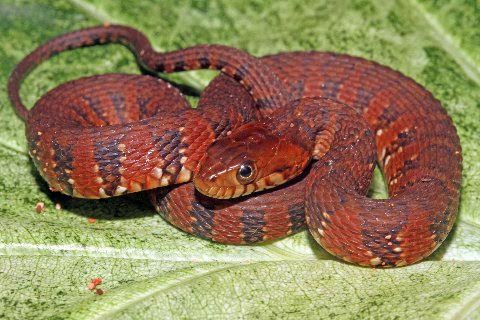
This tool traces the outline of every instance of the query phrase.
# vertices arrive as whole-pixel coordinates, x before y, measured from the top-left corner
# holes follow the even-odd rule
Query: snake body
[[[347,261],[367,266],[382,267],[407,265],[426,257],[440,245],[451,229],[457,213],[461,178],[461,148],[453,123],[438,101],[426,89],[401,73],[371,61],[346,55],[323,52],[304,52],[286,53],[257,58],[237,49],[218,45],[203,45],[166,53],[157,53],[143,34],[132,28],[111,25],[84,29],[57,37],[38,48],[20,62],[10,77],[8,94],[17,112],[27,123],[26,132],[31,156],[40,173],[52,189],[78,197],[99,198],[152,189],[149,193],[154,206],[170,222],[185,231],[217,242],[238,244],[253,243],[279,238],[302,229],[306,224],[316,241],[329,252]],[[62,51],[104,43],[119,43],[129,47],[142,67],[153,72],[172,72],[209,68],[223,71],[202,93],[197,110],[191,108],[178,90],[162,80],[149,76],[114,74],[87,77],[63,84],[44,95],[29,112],[21,102],[19,88],[21,81],[37,64]],[[225,142],[233,142],[246,147],[256,163],[276,168],[264,177],[237,187],[215,185],[228,178],[214,179],[204,172],[222,169],[236,151]],[[390,199],[374,200],[366,196],[376,159],[380,165],[389,189]],[[217,200],[198,193],[190,182],[192,178],[204,194],[227,198],[265,189],[292,179],[281,187],[237,199]],[[298,160],[285,155],[280,159],[292,162],[282,167],[278,154],[309,156]],[[256,145],[262,151],[281,150],[265,158],[254,152]],[[217,156],[211,152],[224,150],[224,154]]]

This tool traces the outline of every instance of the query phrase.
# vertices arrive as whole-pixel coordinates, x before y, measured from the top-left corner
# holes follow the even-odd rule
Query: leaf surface
[[[460,213],[453,232],[435,254],[427,260],[409,267],[387,270],[375,270],[353,266],[337,260],[321,249],[306,232],[268,244],[252,246],[225,246],[195,238],[176,229],[161,219],[141,195],[98,201],[73,199],[49,192],[28,158],[23,123],[14,115],[4,88],[0,92],[0,318],[75,318],[79,319],[106,318],[321,318],[344,319],[353,317],[395,319],[480,318],[480,142],[480,11],[474,1],[460,0],[387,2],[378,0],[338,2],[332,1],[212,1],[176,0],[160,1],[66,0],[24,1],[7,0],[0,2],[0,87],[5,88],[8,75],[16,63],[43,41],[61,33],[107,21],[131,25],[145,32],[158,50],[166,51],[202,43],[219,43],[236,46],[258,55],[297,50],[328,50],[362,56],[390,66],[410,76],[433,92],[453,118],[461,139],[464,161]],[[134,60],[127,50],[117,45],[108,45],[64,53],[43,64],[30,75],[21,90],[24,101],[31,106],[45,92],[63,82],[83,76],[111,72],[139,73]],[[173,79],[199,89],[203,88],[216,73],[200,71],[174,75]],[[97,277],[102,277],[104,295],[96,295],[87,289],[88,282]],[[385,197],[381,175],[377,172],[372,188],[374,197]],[[45,201],[46,209],[42,215],[35,212],[35,203]],[[55,210],[55,203],[61,203],[62,210]],[[88,223],[89,216],[97,219],[95,223]]]

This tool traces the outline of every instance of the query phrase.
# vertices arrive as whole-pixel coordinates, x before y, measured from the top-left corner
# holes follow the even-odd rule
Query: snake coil
[[[411,264],[431,254],[445,239],[452,227],[458,208],[461,177],[461,147],[453,123],[438,101],[423,87],[397,71],[365,59],[327,52],[293,52],[256,58],[240,50],[220,45],[201,45],[166,53],[156,52],[143,34],[132,28],[116,25],[106,25],[76,31],[59,36],[40,46],[19,63],[10,76],[8,87],[9,97],[19,116],[26,121],[26,132],[30,154],[36,167],[52,189],[77,197],[100,198],[147,190],[154,206],[172,224],[190,233],[222,243],[245,244],[275,239],[300,230],[306,225],[317,242],[330,253],[347,261],[366,266],[385,267]],[[201,94],[198,109],[192,109],[179,91],[166,82],[150,76],[115,74],[86,77],[63,84],[47,93],[29,111],[22,102],[19,93],[20,84],[29,72],[43,61],[63,51],[105,43],[117,43],[127,46],[135,55],[140,66],[152,72],[173,72],[208,68],[222,71]],[[380,166],[389,189],[390,199],[374,200],[366,196],[376,160]],[[240,198],[233,198],[285,183],[282,187]],[[205,195],[229,199],[217,200]],[[203,195],[196,192],[191,180]]]

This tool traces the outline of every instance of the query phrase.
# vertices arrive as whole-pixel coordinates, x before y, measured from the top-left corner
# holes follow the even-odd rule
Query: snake
[[[219,44],[198,45],[168,52],[157,52],[143,33],[128,26],[105,24],[74,31],[53,38],[31,52],[13,69],[8,82],[8,95],[19,117],[25,121],[29,153],[36,168],[51,189],[74,197],[98,199],[145,191],[157,211],[174,226],[200,237],[224,244],[251,244],[278,239],[307,228],[312,236],[326,251],[347,262],[370,267],[401,267],[422,260],[438,248],[452,229],[458,210],[461,181],[462,158],[460,142],[453,122],[439,101],[423,86],[399,72],[373,61],[340,53],[316,51],[288,52],[256,57],[242,50]],[[135,55],[137,63],[147,74],[104,74],[85,77],[64,83],[44,94],[29,111],[22,101],[19,92],[22,81],[40,63],[64,51],[110,43],[124,45]],[[192,108],[179,89],[155,74],[179,72],[199,69],[211,69],[221,71],[201,93],[197,108]],[[372,199],[367,195],[376,163],[380,167],[388,189],[388,199]]]

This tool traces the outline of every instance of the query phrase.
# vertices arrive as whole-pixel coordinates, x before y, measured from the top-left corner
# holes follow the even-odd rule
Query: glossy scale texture
[[[461,148],[452,121],[435,98],[419,84],[397,72],[373,62],[351,56],[320,52],[286,53],[258,58],[236,49],[218,45],[203,45],[168,53],[155,52],[144,35],[136,30],[122,26],[103,26],[76,31],[56,38],[38,48],[18,65],[9,79],[9,96],[19,115],[27,121],[27,138],[34,163],[51,188],[77,197],[98,198],[151,189],[150,196],[156,208],[173,224],[186,231],[218,242],[241,244],[275,239],[300,230],[306,223],[314,237],[325,249],[344,260],[367,266],[382,267],[407,265],[426,257],[440,245],[451,229],[457,212],[461,174]],[[310,156],[313,160],[307,172],[281,188],[243,198],[223,201],[204,197],[195,192],[191,183],[181,184],[192,179],[210,145],[249,122],[266,120],[282,135],[303,127],[296,136],[302,146],[310,146]],[[171,72],[207,68],[221,70],[225,75],[218,76],[203,92],[197,109],[192,111],[177,89],[160,80],[147,76],[110,74],[80,79],[64,84],[43,96],[29,112],[22,103],[18,94],[20,83],[29,71],[42,61],[64,50],[111,42],[121,43],[129,47],[144,68],[157,72]],[[374,166],[375,155],[389,187],[390,200],[372,200],[365,196]],[[165,188],[154,188],[179,184],[165,196]]]

